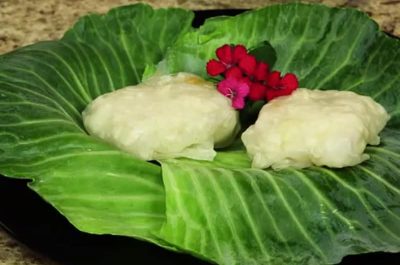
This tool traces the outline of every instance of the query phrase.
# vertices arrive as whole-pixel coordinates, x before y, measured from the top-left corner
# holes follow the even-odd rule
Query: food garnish
[[[270,72],[270,67],[268,63],[258,60],[252,55],[248,51],[245,46],[240,44],[236,45],[231,45],[225,44],[216,50],[216,55],[219,60],[214,59],[210,59],[206,65],[207,73],[212,77],[222,76],[222,80],[218,82],[217,86],[220,93],[232,100],[232,107],[239,110],[244,108],[246,99],[253,102],[261,100],[270,101],[277,97],[290,95],[293,91],[297,89],[299,85],[296,75],[292,73],[288,73],[281,77],[281,73],[277,71]]]

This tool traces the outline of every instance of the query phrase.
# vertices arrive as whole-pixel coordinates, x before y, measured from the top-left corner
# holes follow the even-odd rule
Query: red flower
[[[249,95],[248,96],[250,100],[255,101],[261,100],[265,98],[265,95],[267,87],[266,88],[265,81],[266,81],[269,74],[269,65],[263,62],[256,62],[256,64],[251,63],[253,64],[247,69],[248,74],[244,79],[245,82],[249,85],[250,89]]]
[[[251,101],[256,101],[265,99],[269,101],[277,97],[289,95],[298,88],[299,84],[297,78],[294,74],[288,73],[282,77],[279,71],[270,72],[269,66],[266,62],[259,61],[252,55],[248,54],[247,49],[242,45],[226,45],[219,47],[216,51],[216,55],[218,59],[211,59],[207,64],[207,73],[211,76],[216,76],[221,75],[224,79],[218,83],[217,87],[218,91],[232,100],[232,106],[236,109],[242,109],[245,104],[245,98],[248,97]]]
[[[243,71],[246,74],[250,76],[252,76],[253,75],[256,68],[257,63],[255,57],[247,54],[248,55],[243,56],[243,57],[239,62],[239,66]]]
[[[238,67],[232,67],[226,71],[225,74],[225,78],[235,78],[239,80],[243,78],[243,74],[240,68]]]
[[[256,101],[264,99],[267,87],[264,85],[260,83],[251,83],[250,87],[250,91],[248,95],[248,98],[253,101]]]
[[[273,89],[278,87],[281,79],[281,75],[280,71],[272,71],[268,76],[266,82],[267,80],[267,83],[268,87]]]
[[[219,60],[224,64],[228,66],[231,66],[237,63],[246,55],[247,55],[247,50],[243,45],[239,45],[233,46],[225,44],[216,50],[216,54]]]
[[[258,81],[266,81],[269,73],[269,65],[263,62],[258,62],[253,73],[254,79]]]
[[[216,54],[219,60],[211,59],[207,64],[207,73],[211,76],[216,76],[224,73],[231,68],[237,66],[243,58],[247,56],[247,52],[246,48],[242,45],[237,45],[233,46],[225,44],[216,50]]]
[[[222,63],[214,59],[211,59],[207,64],[206,66],[207,72],[210,76],[216,76],[222,74],[224,71],[225,73],[226,67]]]
[[[290,95],[293,91],[297,89],[299,85],[297,78],[294,74],[290,73],[287,73],[282,79],[281,77],[281,73],[278,71],[274,71],[268,76],[267,81],[266,99],[269,101],[277,97],[282,96]]]

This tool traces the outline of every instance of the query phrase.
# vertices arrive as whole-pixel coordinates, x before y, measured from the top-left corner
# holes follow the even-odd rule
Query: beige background
[[[66,29],[70,27],[77,19],[80,16],[90,12],[105,12],[112,7],[138,2],[130,0],[22,0],[0,0],[0,53],[4,53],[20,46],[36,42],[40,40],[55,39],[60,37]],[[350,6],[357,7],[367,12],[380,24],[385,31],[400,35],[400,1],[391,0],[309,0],[303,2],[324,3],[331,6]],[[252,8],[262,6],[267,4],[283,2],[291,2],[282,0],[207,0],[165,0],[161,1],[153,0],[143,1],[148,2],[156,6],[164,7],[169,6],[179,6],[192,9],[231,8]]]
[[[138,2],[130,0],[0,0],[0,54],[10,51],[16,48],[42,40],[57,39],[81,16],[90,12],[105,12],[112,7]],[[382,29],[400,37],[400,0],[309,0],[304,2],[323,3],[332,6],[348,6],[358,8],[366,12],[379,23]],[[0,229],[0,265],[57,265],[50,261],[17,242],[4,231]],[[273,3],[292,2],[281,0],[249,0],[245,1],[233,0],[191,0],[149,0],[142,2],[147,2],[157,7],[164,7],[171,6],[195,9],[254,8]]]

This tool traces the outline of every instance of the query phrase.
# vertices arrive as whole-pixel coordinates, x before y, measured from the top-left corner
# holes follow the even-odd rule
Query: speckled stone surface
[[[57,265],[57,264],[43,256],[30,250],[26,247],[22,245],[14,239],[3,230],[0,229],[0,265]]]
[[[36,42],[40,40],[57,39],[81,16],[90,12],[105,12],[112,7],[139,2],[131,0],[87,0],[83,1],[77,0],[0,0],[0,53],[6,52],[18,47]],[[395,34],[400,35],[400,1],[392,0],[309,0],[304,2],[323,3],[332,6],[350,6],[357,7],[371,15],[381,26],[386,31]],[[154,0],[145,1],[157,7],[178,6],[193,9],[253,8],[262,6],[267,4],[283,2],[291,2],[282,0],[249,0],[245,1],[241,0],[166,0],[160,1]]]
[[[0,54],[10,51],[18,47],[26,45],[42,40],[57,39],[81,16],[90,12],[96,12],[103,13],[113,7],[139,2],[130,0],[0,0]],[[332,6],[349,6],[358,8],[366,12],[377,21],[383,30],[400,37],[400,0],[309,0],[304,2],[323,3]],[[0,265],[57,265],[56,263],[30,250],[25,246],[19,243],[8,234],[0,228]],[[146,2],[156,7],[167,7],[171,6],[195,9],[253,8],[273,3],[290,2],[281,0],[198,0],[165,0],[161,1],[153,0],[141,1]]]

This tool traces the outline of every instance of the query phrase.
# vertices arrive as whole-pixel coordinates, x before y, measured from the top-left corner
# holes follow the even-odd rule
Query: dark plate
[[[165,265],[169,264],[202,265],[210,264],[187,255],[170,252],[152,244],[126,237],[99,235],[92,235],[78,231],[60,214],[52,207],[26,186],[27,181],[8,179],[0,175],[0,223],[12,236],[32,249],[63,264],[70,265],[123,265],[144,264]],[[350,256],[344,258],[341,265],[359,264],[372,265],[392,265],[399,264],[400,254],[392,254],[380,252],[376,253]],[[193,26],[200,26],[206,18],[219,15],[233,15],[243,12],[243,10],[211,10],[207,11],[197,11]]]

